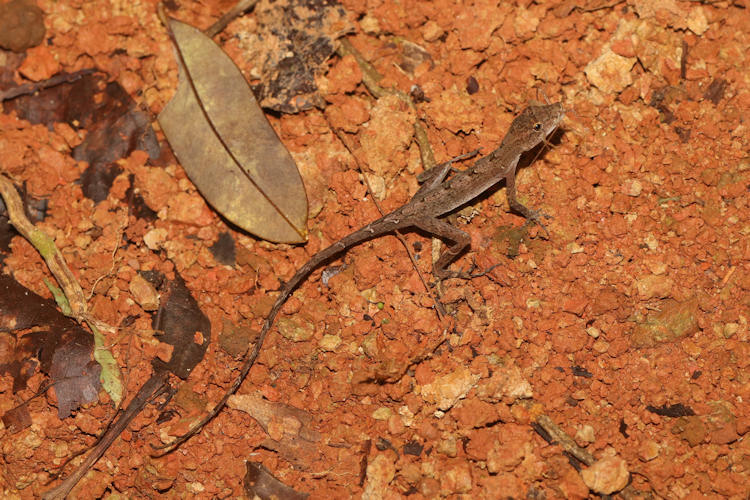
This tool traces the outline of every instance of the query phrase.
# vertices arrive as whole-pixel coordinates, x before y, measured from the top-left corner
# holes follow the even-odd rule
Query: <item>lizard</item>
[[[447,267],[470,243],[470,235],[439,218],[474,199],[504,179],[506,183],[506,195],[510,208],[524,216],[530,222],[535,222],[549,235],[545,225],[541,221],[541,217],[550,217],[545,214],[527,207],[517,200],[515,186],[515,171],[521,155],[543,142],[559,125],[566,112],[560,102],[546,105],[529,105],[512,122],[499,147],[487,155],[479,159],[470,167],[446,179],[453,169],[452,160],[433,167],[422,174],[423,184],[408,202],[391,212],[342,238],[314,255],[283,285],[268,314],[252,350],[247,352],[239,374],[219,402],[210,412],[188,431],[163,447],[169,452],[195,434],[223,408],[228,400],[238,389],[256,360],[278,313],[294,290],[322,263],[363,242],[401,229],[416,228],[452,243],[433,264],[433,272],[438,278],[457,277]]]

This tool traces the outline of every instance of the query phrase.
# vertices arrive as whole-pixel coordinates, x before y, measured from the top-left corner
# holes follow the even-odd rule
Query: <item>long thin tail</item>
[[[290,295],[319,265],[345,250],[371,238],[402,227],[398,220],[389,219],[389,214],[352,233],[314,255],[309,261],[298,270],[295,274],[282,288],[269,313],[266,318],[257,340],[244,361],[239,374],[218,403],[211,411],[186,433],[178,437],[172,442],[158,448],[163,450],[158,456],[168,453],[197,433],[213,418],[222,410],[228,400],[238,389],[246,377],[257,358],[278,313]]]

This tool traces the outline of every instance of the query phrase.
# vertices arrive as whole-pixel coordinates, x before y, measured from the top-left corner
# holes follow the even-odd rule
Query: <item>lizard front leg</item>
[[[450,171],[457,171],[452,165],[457,161],[467,159],[472,157],[479,153],[479,148],[470,152],[460,155],[426,170],[417,176],[417,180],[422,184],[417,192],[414,196],[415,198],[422,194],[432,190],[441,184]]]
[[[506,183],[506,196],[511,209],[520,213],[529,221],[536,223],[545,233],[548,239],[550,234],[545,225],[540,219],[545,218],[549,219],[552,217],[547,214],[527,207],[518,201],[516,196],[515,181],[515,169],[512,169],[510,173],[505,177]]]

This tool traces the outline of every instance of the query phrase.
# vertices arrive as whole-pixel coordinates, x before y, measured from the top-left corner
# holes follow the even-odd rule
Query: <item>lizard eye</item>
[[[533,130],[536,131],[540,131],[542,128],[542,124],[537,122],[533,126]]]

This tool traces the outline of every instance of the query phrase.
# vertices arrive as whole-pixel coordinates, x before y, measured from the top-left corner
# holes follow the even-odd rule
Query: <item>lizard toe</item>
[[[538,225],[544,232],[547,239],[550,239],[550,233],[545,224],[541,220],[540,214],[534,214],[533,216],[527,219],[525,226],[530,226],[528,225],[534,224]],[[546,217],[550,218],[549,216]]]

